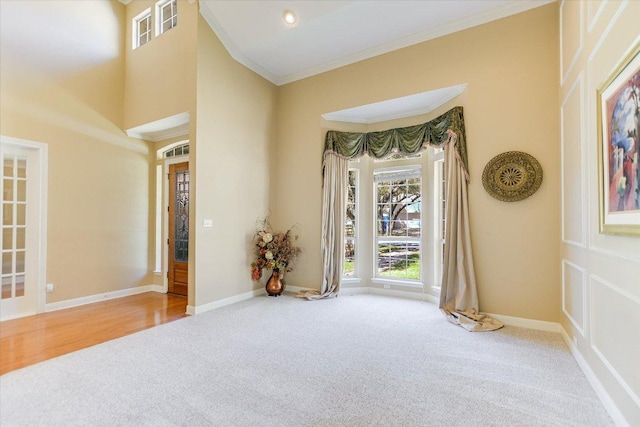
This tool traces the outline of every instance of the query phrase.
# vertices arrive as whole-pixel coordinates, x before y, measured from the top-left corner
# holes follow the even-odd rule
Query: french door
[[[0,185],[2,196],[2,208],[0,213],[2,260],[0,305],[0,320],[32,315],[44,309],[44,276],[45,268],[44,249],[46,242],[44,235],[45,224],[43,220],[42,201],[46,185],[45,177],[46,149],[37,144],[21,143],[17,140],[1,136],[0,150],[2,165],[2,181]]]

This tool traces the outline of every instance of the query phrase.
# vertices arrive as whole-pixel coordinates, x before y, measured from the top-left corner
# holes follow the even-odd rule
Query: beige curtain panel
[[[502,327],[501,323],[479,312],[469,228],[467,186],[469,179],[465,129],[462,107],[455,107],[433,120],[419,125],[367,133],[328,131],[325,140],[323,167],[324,178],[323,183],[322,245],[323,273],[320,291],[301,292],[298,296],[310,299],[321,299],[338,296],[343,266],[343,235],[348,169],[348,161],[367,155],[376,158],[385,158],[395,153],[415,154],[431,146],[445,148],[445,164],[447,200],[446,209],[446,233],[440,307],[449,321],[470,331],[480,331],[493,330]]]

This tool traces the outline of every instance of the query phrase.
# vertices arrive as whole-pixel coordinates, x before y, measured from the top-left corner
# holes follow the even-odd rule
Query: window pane
[[[25,242],[26,228],[24,227],[18,227],[20,228],[16,228],[16,244],[15,249],[25,249]]]
[[[378,276],[392,278],[410,280],[420,280],[420,268],[421,204],[422,187],[420,177],[411,176],[411,171],[401,171],[391,169],[377,172],[377,180],[376,189],[377,199],[376,210],[378,251],[377,258]]]
[[[16,297],[20,297],[24,296],[25,286],[25,276],[23,275],[17,275],[16,278]]]
[[[351,239],[346,239],[345,242],[344,266],[343,271],[343,276],[354,276],[355,270],[355,241]]]
[[[25,251],[19,251],[17,252],[16,253],[16,261],[15,272],[18,273],[25,273],[25,255],[26,257]]]
[[[13,266],[12,253],[10,252],[6,252],[2,254],[2,274],[5,275],[12,274],[13,272]]]
[[[3,182],[3,200],[6,201],[12,201],[14,200],[13,185],[13,180],[11,179],[4,179]]]
[[[355,237],[355,221],[353,220],[347,219],[345,223],[345,236],[348,237]]]
[[[17,207],[17,220],[15,225],[22,225],[22,226],[26,225],[26,204],[22,203],[24,204],[17,204],[16,209]]]
[[[3,205],[3,219],[2,221],[3,225],[12,225],[13,223],[13,204],[5,203]]]
[[[3,235],[2,248],[4,250],[12,250],[13,248],[13,229],[11,228],[3,228],[3,232],[2,230]]]
[[[24,202],[26,201],[26,181],[24,180],[18,180],[17,183],[17,201]]]
[[[14,159],[11,157],[6,157],[3,161],[3,167],[4,167],[3,171],[3,175],[7,177],[13,177],[13,171]]]
[[[347,201],[346,206],[344,231],[345,245],[343,273],[343,277],[351,277],[355,276],[355,251],[357,231],[357,208],[356,204],[357,198],[357,186],[358,170],[348,170],[347,195]]]

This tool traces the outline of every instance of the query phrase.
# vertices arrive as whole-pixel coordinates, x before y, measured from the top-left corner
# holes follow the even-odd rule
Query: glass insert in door
[[[3,154],[2,163],[2,203],[1,220],[2,226],[1,245],[2,249],[1,290],[0,299],[7,299],[23,297],[25,292],[26,227],[27,181],[26,157],[9,154]]]
[[[175,228],[175,242],[174,259],[178,262],[188,262],[189,212],[189,169],[176,171],[175,206],[175,216],[174,220]]]

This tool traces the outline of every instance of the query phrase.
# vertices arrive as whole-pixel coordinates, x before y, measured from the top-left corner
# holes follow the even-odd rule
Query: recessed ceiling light
[[[285,23],[289,25],[293,25],[297,22],[297,17],[295,13],[291,10],[288,9],[283,11],[282,16]]]

